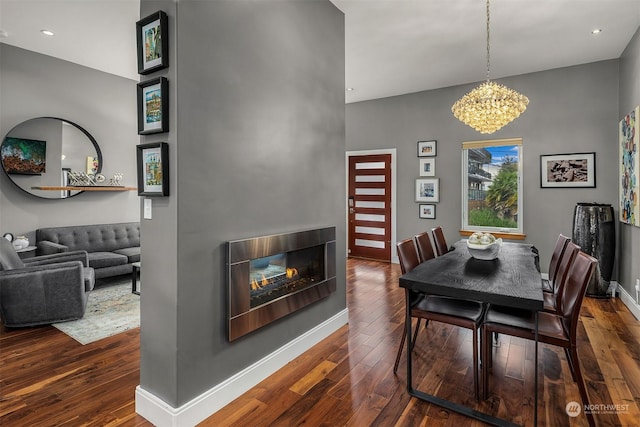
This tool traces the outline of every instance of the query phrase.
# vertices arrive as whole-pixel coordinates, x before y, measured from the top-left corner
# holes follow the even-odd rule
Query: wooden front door
[[[348,195],[348,251],[350,257],[373,259],[390,262],[391,256],[391,154],[376,154],[372,155],[349,156]]]

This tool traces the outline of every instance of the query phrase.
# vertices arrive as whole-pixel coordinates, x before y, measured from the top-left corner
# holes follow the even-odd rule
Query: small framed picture
[[[436,146],[437,140],[431,140],[429,141],[418,141],[417,146],[417,157],[432,157],[436,156]]]
[[[416,180],[415,190],[416,192],[416,202],[439,202],[439,178],[420,178]]]
[[[435,176],[435,159],[433,158],[425,158],[419,160],[420,164],[420,176]]]
[[[434,219],[436,218],[435,213],[436,206],[433,204],[420,204],[419,207],[419,217],[423,219]]]
[[[138,196],[169,196],[169,169],[168,146],[167,142],[158,142],[156,143],[141,144],[137,146],[137,172]]]
[[[588,153],[577,153],[565,154],[541,155],[540,160],[541,188],[558,188],[565,187],[574,188],[579,187],[588,188],[592,188],[596,186],[595,171],[595,152]]]
[[[158,78],[142,82],[137,85],[137,99],[138,121],[138,134],[149,134],[165,132],[169,132],[168,80],[163,77]]]
[[[158,11],[137,22],[136,24],[137,54],[138,73],[144,75],[168,67],[168,21],[166,13],[162,11]]]

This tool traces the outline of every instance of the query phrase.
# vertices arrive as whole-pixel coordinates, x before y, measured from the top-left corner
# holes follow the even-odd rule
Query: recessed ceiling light
[[[53,32],[49,30],[44,29],[39,31],[41,32],[41,33],[47,36],[54,36],[54,33]]]
[[[350,87],[345,90],[347,91],[354,91],[355,89],[351,87]]]
[[[598,34],[602,32],[602,29],[595,29],[590,33],[594,34]]]

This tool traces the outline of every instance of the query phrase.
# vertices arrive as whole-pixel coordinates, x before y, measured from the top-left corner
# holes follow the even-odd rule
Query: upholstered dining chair
[[[417,250],[419,264],[430,259],[435,258],[435,254],[428,231],[427,231],[414,236],[415,245],[416,245]],[[419,331],[421,320],[419,317],[414,333],[413,346],[415,346],[415,342]],[[396,363],[396,370],[399,359],[399,358],[397,358]],[[428,324],[428,319],[425,323],[425,329]]]
[[[586,289],[597,265],[596,259],[580,251],[571,265],[561,294],[560,303],[557,314],[542,312],[538,313],[538,338],[540,342],[564,348],[572,375],[577,384],[583,404],[588,405],[588,396],[580,369],[576,340],[579,313]],[[491,365],[492,348],[490,338],[491,333],[496,332],[535,341],[535,313],[526,310],[516,311],[502,307],[490,305],[486,313],[482,328],[483,343],[482,347],[483,357],[483,397],[486,398],[488,391],[489,370]],[[587,417],[590,426],[595,426],[593,415],[588,412]]]
[[[552,313],[556,313],[560,305],[560,299],[563,288],[566,284],[566,279],[571,265],[581,248],[572,242],[567,242],[560,258],[553,281],[551,283],[554,293],[543,292],[544,304],[544,311]]]
[[[436,227],[432,229],[432,233],[437,256],[440,256],[450,251],[449,250],[441,225]]]
[[[430,237],[428,232],[424,232],[414,236],[420,262],[426,261],[435,257],[434,249],[431,243]]]
[[[472,330],[473,338],[473,358],[474,392],[477,400],[479,396],[478,365],[479,352],[478,347],[478,329],[483,318],[484,308],[482,303],[477,302],[430,295],[426,295],[405,289],[406,303],[410,308],[412,317],[418,319],[413,341],[414,346],[420,324],[420,319],[431,320],[466,328]],[[413,239],[407,239],[397,244],[397,249],[402,273],[407,273],[420,264],[417,250]],[[394,367],[394,374],[397,370],[401,355],[406,339],[406,332],[403,332]],[[405,331],[407,326],[405,322]],[[409,351],[413,351],[413,347]]]
[[[548,271],[548,279],[543,279],[542,284],[544,292],[553,294],[557,293],[557,290],[554,290],[553,284],[558,268],[560,260],[565,250],[567,243],[572,240],[562,234],[560,234],[557,239],[551,258]]]

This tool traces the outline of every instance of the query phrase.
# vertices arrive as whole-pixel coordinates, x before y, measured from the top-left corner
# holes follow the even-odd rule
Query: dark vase
[[[586,203],[578,203],[575,208],[573,222],[573,242],[581,247],[582,251],[598,259],[598,267],[586,291],[588,296],[599,297],[607,297],[614,266],[615,254],[615,219],[613,207],[608,204]]]

